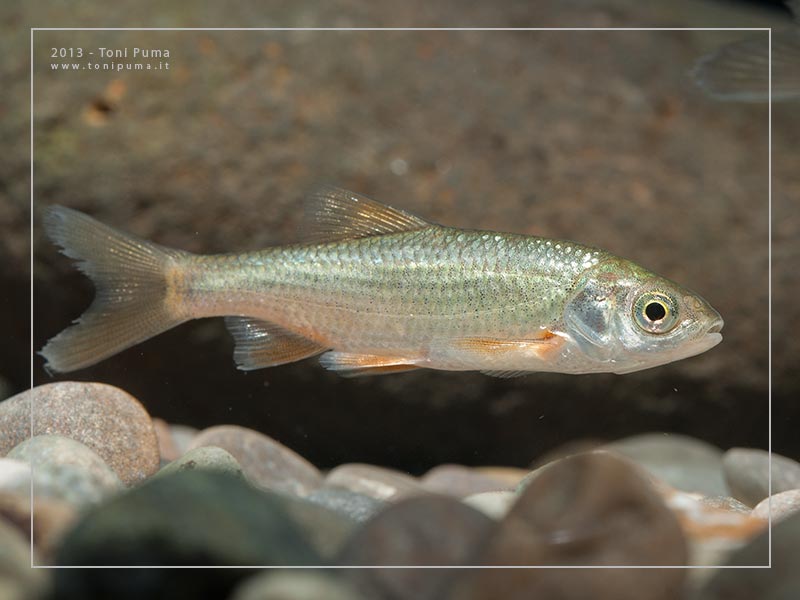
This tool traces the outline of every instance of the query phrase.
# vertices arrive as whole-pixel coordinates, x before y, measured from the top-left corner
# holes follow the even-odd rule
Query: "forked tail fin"
[[[69,327],[51,339],[39,353],[47,360],[47,370],[63,372],[72,371],[91,365],[175,326],[188,319],[175,295],[171,294],[170,273],[180,272],[181,264],[191,254],[160,246],[105,225],[80,212],[60,206],[53,206],[45,213],[44,226],[48,237],[62,248],[62,253],[79,261],[78,266],[94,283],[96,290],[94,301],[85,313]]]

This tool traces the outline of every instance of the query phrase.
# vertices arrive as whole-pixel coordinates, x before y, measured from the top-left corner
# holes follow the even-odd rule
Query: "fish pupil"
[[[647,304],[645,308],[645,315],[649,320],[654,322],[663,319],[666,315],[666,309],[662,303],[656,302],[652,302]]]

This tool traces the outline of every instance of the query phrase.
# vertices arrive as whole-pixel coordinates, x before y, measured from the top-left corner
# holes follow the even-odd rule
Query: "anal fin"
[[[327,369],[335,372],[344,377],[351,377],[386,374],[409,371],[421,368],[411,362],[414,360],[406,357],[399,357],[331,351],[324,354],[320,359],[320,364]]]
[[[235,341],[234,359],[239,370],[252,370],[294,362],[319,354],[327,349],[316,342],[269,322],[247,317],[226,317],[225,322]]]

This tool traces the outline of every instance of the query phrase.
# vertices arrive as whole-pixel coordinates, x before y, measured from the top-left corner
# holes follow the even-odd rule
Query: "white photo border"
[[[164,568],[175,569],[210,568],[342,569],[380,568],[385,569],[421,568],[474,569],[712,569],[768,569],[772,567],[772,514],[771,507],[772,485],[772,49],[772,28],[700,27],[683,28],[635,27],[558,28],[516,27],[331,27],[197,27],[193,28],[137,27],[31,27],[30,32],[30,273],[30,388],[34,388],[34,339],[33,306],[34,288],[33,284],[34,166],[34,32],[39,31],[445,31],[582,31],[587,32],[610,31],[712,31],[767,32],[769,48],[768,55],[768,301],[768,491],[768,563],[764,565],[592,565],[583,566],[569,565],[562,566],[540,565],[410,565],[398,566],[376,565],[350,566],[315,565],[260,565],[218,566],[106,565],[69,566],[65,565],[34,565],[33,541],[34,499],[33,475],[30,484],[30,530],[31,548],[30,555],[31,569],[55,569],[88,568],[99,569],[140,568],[145,569]],[[33,403],[30,405],[30,438],[34,432]]]

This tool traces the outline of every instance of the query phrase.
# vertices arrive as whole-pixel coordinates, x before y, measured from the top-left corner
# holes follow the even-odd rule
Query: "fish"
[[[770,55],[769,40],[766,32],[724,45],[698,59],[691,72],[694,81],[710,98],[726,102],[744,102],[755,103],[772,101],[779,102],[800,100],[800,24],[793,27],[772,31],[772,88],[770,97],[770,81],[769,77]],[[800,18],[800,0],[792,0],[786,3],[792,11],[796,19]]]
[[[321,365],[345,377],[394,373],[426,368],[447,371],[479,371],[496,377],[514,377],[532,372],[585,373],[631,373],[700,354],[721,342],[722,317],[701,296],[610,252],[571,242],[526,235],[447,227],[343,189],[327,186],[307,197],[305,237],[297,243],[237,254],[201,255],[164,247],[110,227],[78,211],[58,205],[47,208],[43,221],[46,234],[95,283],[96,297],[84,314],[41,348],[48,372],[67,372],[85,368],[188,320],[223,316],[235,343],[234,358],[238,368],[246,371],[290,363],[320,354]]]

